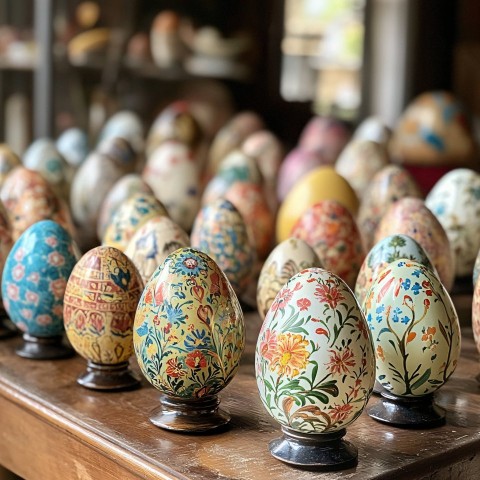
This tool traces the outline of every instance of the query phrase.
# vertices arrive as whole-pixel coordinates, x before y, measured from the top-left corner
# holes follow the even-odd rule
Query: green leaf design
[[[423,374],[411,387],[411,389],[412,391],[417,389],[428,380],[431,374],[431,370],[429,367]]]

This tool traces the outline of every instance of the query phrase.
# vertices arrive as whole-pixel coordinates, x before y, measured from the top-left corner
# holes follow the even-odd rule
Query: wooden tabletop
[[[33,361],[17,357],[13,351],[21,341],[19,337],[0,342],[0,464],[29,480],[163,479],[167,478],[284,480],[331,479],[419,479],[477,478],[480,465],[480,387],[475,378],[480,371],[479,359],[469,329],[464,330],[461,360],[453,377],[436,395],[437,403],[447,410],[447,425],[429,430],[404,430],[377,423],[364,412],[358,420],[348,428],[346,439],[357,445],[359,452],[358,466],[348,470],[330,473],[309,472],[293,468],[273,458],[268,451],[268,442],[280,436],[280,427],[265,411],[258,396],[254,374],[254,347],[261,323],[257,314],[251,313],[246,315],[248,345],[238,375],[220,395],[223,407],[229,410],[232,417],[231,426],[226,432],[208,435],[186,435],[167,432],[156,427],[148,421],[149,412],[158,405],[159,393],[144,382],[140,390],[118,393],[99,393],[87,390],[77,385],[76,378],[85,369],[85,361],[79,357],[57,361]],[[379,400],[372,397],[370,404]]]

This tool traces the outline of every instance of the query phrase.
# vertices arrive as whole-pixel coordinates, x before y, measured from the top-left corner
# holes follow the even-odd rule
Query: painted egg
[[[88,251],[75,266],[66,285],[64,307],[65,330],[72,347],[84,358],[98,364],[114,365],[126,362],[133,353],[132,329],[136,310],[143,288],[143,283],[135,267],[129,258],[118,250],[112,247],[101,246]]]
[[[286,284],[289,279],[301,271],[311,267],[322,267],[320,260],[314,251],[307,243],[300,239],[291,237],[282,242],[274,248],[266,260],[261,270],[257,286],[257,308],[262,318],[264,318],[281,288]]]
[[[110,223],[107,227],[105,233],[102,243],[105,245],[117,248],[122,251],[125,250],[130,240],[138,229],[150,219],[157,216],[168,216],[167,212],[164,206],[151,194],[137,193],[125,200],[117,209],[113,215]]]
[[[444,384],[455,370],[460,352],[460,326],[454,306],[447,292],[435,274],[429,269],[414,261],[401,260],[388,265],[374,281],[366,297],[363,307],[373,339],[376,355],[376,378],[383,387],[395,395],[411,397],[431,394]]]
[[[90,150],[87,133],[79,128],[69,128],[60,135],[56,141],[56,147],[61,154],[71,166],[77,168],[86,158]]]
[[[389,127],[379,118],[374,116],[370,116],[365,119],[359,124],[354,133],[353,138],[356,139],[361,139],[373,141],[386,146],[391,136],[391,131]]]
[[[355,193],[349,183],[331,167],[326,166],[317,168],[301,178],[288,194],[281,205],[277,215],[276,230],[277,241],[280,242],[289,237],[292,229],[304,212],[319,201],[328,199],[335,200],[343,205],[350,211],[352,215],[356,215],[358,207],[358,200]]]
[[[375,174],[389,163],[388,155],[385,147],[373,141],[360,139],[354,139],[344,149],[339,156],[335,165],[335,170],[348,181],[356,193],[359,199],[362,199],[365,192],[370,186],[370,181]]]
[[[478,276],[478,271],[477,273],[477,278],[474,279],[474,291],[472,305],[472,326],[473,334],[476,345],[477,351],[480,352],[480,283],[477,282]]]
[[[252,277],[255,258],[255,251],[250,243],[247,229],[241,215],[232,203],[224,199],[219,199],[201,210],[195,220],[191,236],[191,246],[209,254],[226,275],[238,296],[244,291]]]
[[[1,188],[8,174],[16,167],[21,165],[20,159],[7,144],[0,144],[0,188]]]
[[[97,224],[97,234],[99,238],[104,238],[105,230],[110,222],[113,215],[117,208],[126,200],[134,194],[139,193],[144,193],[153,194],[151,189],[144,181],[139,174],[131,173],[120,178],[112,187],[102,203]]]
[[[186,232],[182,230],[179,226],[166,216],[158,216],[149,220],[135,232],[124,253],[133,261],[139,272],[145,285],[157,267],[162,264],[168,255],[179,248],[188,247],[190,244],[190,240]]]
[[[313,151],[308,151],[301,148],[295,148],[286,156],[280,167],[278,176],[277,195],[279,201],[283,201],[288,193],[298,181],[308,173],[318,167],[327,164],[327,163],[320,153]]]
[[[164,205],[173,221],[179,224],[185,231],[190,231],[196,215],[200,207],[200,173],[192,152],[186,145],[176,141],[167,141],[158,146],[148,160],[141,176],[151,188],[156,196]]]
[[[137,160],[137,153],[129,142],[129,141],[124,138],[118,137],[107,137],[96,148],[97,153],[107,156],[127,172],[135,171]]]
[[[13,241],[11,233],[11,228],[6,211],[5,210],[2,203],[0,201],[0,279],[1,279],[3,272],[4,267],[7,257],[10,252],[13,245]],[[1,301],[1,291],[0,293],[0,303]],[[3,308],[0,304],[0,310]]]
[[[103,127],[100,133],[98,143],[99,145],[105,138],[115,137],[119,137],[123,138],[129,142],[136,152],[142,151],[144,142],[143,137],[144,135],[142,122],[139,116],[132,111],[124,110],[116,113],[110,117]]]
[[[371,339],[365,319],[351,291],[340,278],[323,269],[309,268],[292,277],[277,295],[263,323],[258,339],[256,350],[256,378],[261,400],[270,415],[281,424],[296,431],[307,433],[327,433],[339,431],[353,422],[360,414],[366,405],[373,389],[375,370],[375,362]]]
[[[357,279],[355,287],[355,294],[360,305],[362,304],[373,282],[380,272],[391,263],[402,259],[415,261],[437,273],[421,245],[412,238],[406,235],[396,234],[385,238],[381,240],[370,250],[361,267]]]
[[[358,213],[357,221],[366,249],[373,248],[375,232],[381,219],[387,210],[389,206],[401,198],[408,197],[422,198],[421,191],[412,176],[402,167],[395,165],[388,165],[375,174],[370,182],[369,186],[362,198]]]
[[[36,223],[27,229],[15,243],[6,260],[2,280],[2,295],[5,308],[10,318],[20,330],[36,337],[45,337],[60,336],[64,333],[63,312],[63,305],[65,288],[70,274],[77,260],[74,253],[73,242],[67,231],[57,223],[50,220],[45,220]]]
[[[232,203],[240,213],[247,227],[251,244],[256,246],[257,258],[261,260],[266,258],[270,251],[273,243],[274,231],[274,218],[267,203],[263,190],[259,185],[253,183],[243,182],[235,182],[228,190],[224,196],[224,198]]]
[[[324,268],[334,273],[344,280],[353,289],[360,268],[365,257],[360,235],[353,216],[345,207],[335,200],[323,200],[314,205],[302,215],[292,230],[292,236],[303,240],[313,248]]]
[[[471,276],[477,254],[480,248],[480,175],[475,171],[468,169],[455,169],[443,176],[428,195],[425,201],[426,206],[431,210],[443,227],[449,239],[452,253],[455,258],[456,270],[456,276]]]
[[[419,243],[425,251],[438,273],[440,279],[447,290],[450,291],[453,286],[455,274],[455,259],[451,252],[449,241],[444,229],[433,214],[425,205],[424,200],[408,197],[399,200],[390,207],[383,217],[376,232],[375,239],[378,242],[389,235],[400,234],[408,235]]]
[[[191,248],[183,248],[169,255],[165,261],[155,272],[147,284],[140,300],[135,318],[134,333],[135,352],[142,373],[153,386],[167,395],[179,398],[196,399],[215,395],[229,383],[237,371],[245,343],[245,335],[243,314],[235,293],[221,269],[208,255]]]
[[[473,274],[473,286],[475,287],[480,274],[480,249],[479,252],[477,255],[476,260],[474,265]]]

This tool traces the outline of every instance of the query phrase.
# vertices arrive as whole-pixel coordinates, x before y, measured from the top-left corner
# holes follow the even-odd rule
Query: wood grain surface
[[[375,422],[365,413],[348,429],[346,438],[359,448],[359,461],[355,468],[338,472],[323,473],[300,470],[286,465],[273,458],[268,451],[268,442],[281,435],[279,425],[265,412],[258,395],[254,374],[254,349],[261,322],[256,312],[246,314],[247,346],[238,375],[220,395],[222,407],[230,412],[232,420],[228,431],[207,435],[185,435],[161,430],[149,422],[148,416],[158,405],[159,393],[144,381],[140,390],[117,393],[105,393],[86,390],[76,383],[77,376],[85,370],[86,364],[82,357],[53,361],[34,361],[17,357],[13,352],[22,340],[18,337],[0,342],[0,464],[28,480],[153,479],[177,478],[204,479],[292,480],[323,479],[418,479],[479,478],[480,458],[480,387],[474,377],[480,372],[479,358],[468,327],[463,330],[462,356],[454,376],[436,395],[436,402],[447,410],[447,425],[429,430],[402,430]],[[132,369],[139,370],[132,358]],[[379,400],[372,397],[370,404]]]

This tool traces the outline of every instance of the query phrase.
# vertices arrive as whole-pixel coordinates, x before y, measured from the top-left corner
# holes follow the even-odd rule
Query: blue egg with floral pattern
[[[63,303],[66,284],[71,272],[77,261],[74,251],[72,239],[66,230],[54,221],[46,220],[35,223],[22,234],[14,245],[6,260],[2,281],[2,295],[5,308],[10,318],[20,330],[34,337],[52,337],[62,335],[64,330],[63,315]]]

